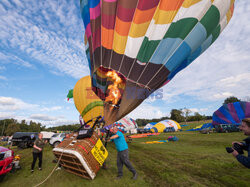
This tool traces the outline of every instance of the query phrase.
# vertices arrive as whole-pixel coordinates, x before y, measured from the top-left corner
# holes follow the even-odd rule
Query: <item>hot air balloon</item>
[[[80,0],[81,13],[85,29],[85,47],[91,73],[93,91],[104,101],[104,115],[107,125],[111,124],[126,115],[134,109],[140,104],[152,93],[159,88],[166,84],[180,71],[186,67],[208,48],[218,37],[228,23],[232,16],[234,7],[234,0]]]
[[[127,117],[125,117],[121,119],[113,124],[113,126],[116,126],[119,130],[120,131],[124,133],[128,133],[130,131],[138,128],[138,126],[136,122],[136,121],[131,118]]]
[[[86,77],[81,78],[76,84],[73,90],[69,91],[67,98],[74,98],[74,103],[77,109],[84,121],[85,122],[91,121],[86,125],[94,126],[92,125],[95,121],[94,119],[99,116],[103,116],[103,102],[100,98],[96,96],[94,92],[92,91],[91,80],[90,76],[86,76]]]
[[[171,120],[164,120],[162,121],[161,121],[154,125],[151,129],[152,132],[164,132],[164,130],[168,127],[173,127],[175,131],[179,131],[177,130],[181,129],[181,127],[179,123],[175,121]]]
[[[221,124],[241,124],[242,120],[242,119],[250,117],[250,102],[235,102],[233,103],[225,104],[213,113],[213,115],[212,120],[213,118],[212,124],[215,126]]]

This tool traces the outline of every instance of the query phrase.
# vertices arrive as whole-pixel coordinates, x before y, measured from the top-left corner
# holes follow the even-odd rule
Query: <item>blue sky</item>
[[[73,101],[67,102],[66,97],[68,90],[73,88],[78,79],[89,74],[83,43],[84,29],[80,15],[79,2],[71,0],[67,1],[51,0],[36,1],[28,0],[0,0],[0,119],[9,118],[23,119],[36,121],[48,126],[77,123],[79,114],[75,108]],[[246,0],[237,0],[234,15],[229,24],[215,43],[203,54],[188,67],[177,75],[171,82],[162,88],[163,96],[162,100],[147,99],[128,116],[135,118],[155,118],[169,116],[171,109],[189,108],[194,112],[210,115],[223,103],[224,99],[232,95],[244,100],[250,100],[250,23],[249,19],[250,13],[250,2]]]

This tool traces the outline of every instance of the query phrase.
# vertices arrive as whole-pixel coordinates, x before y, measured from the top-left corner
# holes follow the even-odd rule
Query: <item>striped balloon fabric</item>
[[[81,0],[81,13],[85,28],[85,48],[91,72],[93,89],[100,98],[105,101],[108,81],[103,72],[110,70],[114,70],[124,79],[126,84],[121,87],[122,97],[118,108],[114,111],[115,115],[109,117],[112,122],[116,121],[126,115],[136,107],[154,91],[167,83],[180,71],[186,67],[207,49],[218,37],[222,31],[229,22],[233,14],[234,6],[234,0]],[[140,90],[135,93],[138,96],[131,98],[131,93],[134,88]],[[107,106],[106,113],[110,110]]]
[[[236,102],[234,103],[226,104],[222,106],[216,111],[213,114],[213,118],[212,116],[213,121],[212,123],[213,125],[224,124],[240,124],[243,118],[250,118],[250,102]]]
[[[129,132],[130,130],[138,128],[137,124],[134,119],[127,117],[125,117],[120,120],[114,123],[113,126],[116,126],[119,130],[120,131],[124,133]]]

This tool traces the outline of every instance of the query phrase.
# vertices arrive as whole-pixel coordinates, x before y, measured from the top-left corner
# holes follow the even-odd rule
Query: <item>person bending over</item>
[[[110,141],[114,142],[118,153],[117,154],[117,162],[118,174],[117,179],[120,179],[123,175],[123,165],[125,165],[133,174],[133,175],[132,179],[136,180],[138,175],[136,171],[132,165],[129,160],[129,154],[127,142],[125,140],[123,133],[119,131],[117,127],[112,127],[110,130],[110,132],[114,134],[114,135],[110,137]]]

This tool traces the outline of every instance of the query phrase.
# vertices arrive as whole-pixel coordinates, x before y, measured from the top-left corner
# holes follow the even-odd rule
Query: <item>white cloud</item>
[[[209,109],[207,108],[192,108],[188,109],[193,113],[197,113],[195,112],[201,113],[205,112]]]
[[[17,119],[18,121],[25,120],[29,123],[31,120],[37,122],[38,122],[48,127],[51,126],[55,126],[73,124],[79,123],[78,118],[77,116],[77,120],[67,119],[64,117],[68,117],[68,111],[66,116],[63,110],[64,107],[60,106],[45,107],[46,104],[40,105],[35,104],[27,103],[22,100],[17,98],[7,97],[2,97],[1,95],[0,100],[0,119],[4,119],[11,118]],[[41,113],[34,113],[34,111],[39,112],[43,112]],[[66,108],[69,110],[72,108],[68,107]],[[55,115],[59,112],[60,115]]]
[[[216,99],[223,99],[227,98],[231,96],[233,96],[233,94],[229,92],[225,92],[221,93],[215,94],[212,96]]]
[[[1,112],[0,110],[0,120],[4,119],[15,118],[15,116],[13,112]]]
[[[0,80],[7,80],[7,78],[3,76],[0,75]]]
[[[34,66],[30,63],[24,60],[13,54],[6,52],[6,54],[0,51],[0,64],[3,63],[1,64],[6,64],[13,63],[13,64],[29,68],[33,68]]]
[[[0,112],[3,111],[8,111],[25,110],[29,110],[36,109],[40,106],[39,105],[31,104],[25,102],[19,99],[10,97],[1,97],[0,95]]]
[[[51,116],[44,114],[33,114],[29,117],[32,119],[43,121],[53,121],[57,120],[57,118],[53,116]]]
[[[158,118],[169,116],[169,112],[161,112],[163,111],[162,108],[151,105],[153,104],[149,104],[145,102],[140,105],[134,110],[130,113],[129,112],[128,116],[134,119],[143,118],[149,119]]]
[[[18,60],[21,61],[20,56],[27,57],[46,66],[50,69],[55,70],[51,72],[60,72],[71,76],[75,78],[79,78],[89,73],[83,40],[84,32],[84,28],[77,5],[79,2],[70,1],[70,2],[63,1],[61,2],[48,0],[46,1],[36,1],[29,0],[21,2],[22,6],[19,6],[20,1],[15,1],[15,3],[8,3],[8,10],[2,8],[3,13],[0,20],[0,30],[1,42],[0,46],[4,49],[9,49],[6,51],[14,51],[20,55]],[[6,54],[9,59],[13,58],[14,54]]]
[[[250,71],[249,73],[245,73],[233,76],[230,76],[225,78],[218,81],[217,84],[218,87],[222,86],[227,87],[234,87],[232,88],[238,87],[236,86],[242,83],[240,82],[244,82],[245,85],[250,85]]]
[[[55,106],[53,107],[49,107],[51,108],[45,107],[40,110],[43,111],[47,111],[48,112],[53,111],[57,111],[62,109],[62,107],[60,106]]]
[[[5,66],[0,66],[0,71],[6,70]]]
[[[175,78],[164,87],[164,99],[167,103],[176,98],[181,99],[179,95],[190,96],[196,100],[207,101],[223,101],[227,97],[232,95],[241,98],[249,96],[250,90],[250,62],[249,64],[250,56],[250,36],[250,22],[245,13],[250,11],[250,5],[249,1],[238,1],[236,5],[234,15],[229,24],[212,46],[199,57],[189,66],[185,69],[177,74]]]

